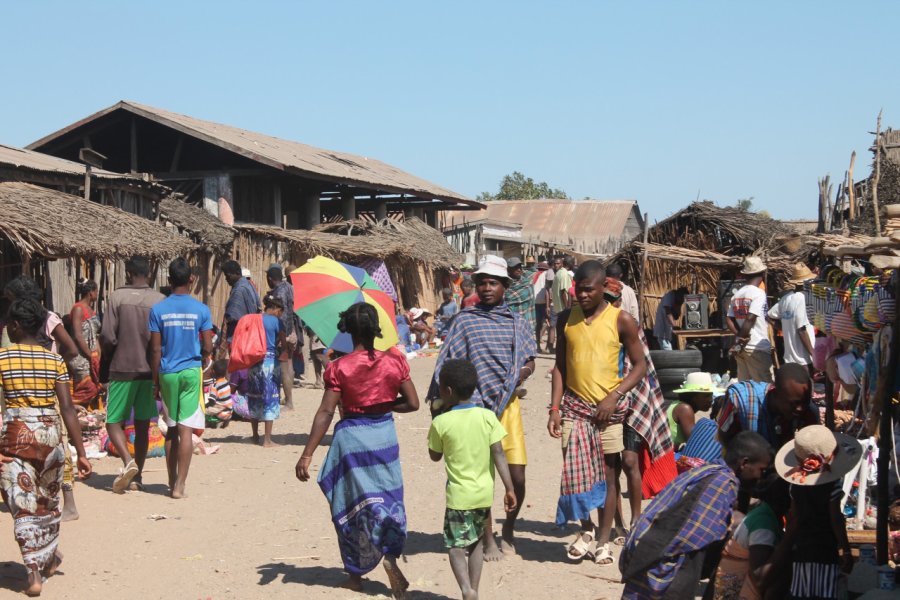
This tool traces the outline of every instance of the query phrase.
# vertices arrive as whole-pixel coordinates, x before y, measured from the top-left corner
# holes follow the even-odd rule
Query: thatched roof
[[[410,218],[401,223],[387,220],[375,224],[358,220],[324,224],[313,230],[284,229],[272,226],[248,225],[236,225],[237,231],[292,244],[308,255],[322,255],[342,260],[349,260],[361,257],[368,257],[384,259],[399,257],[425,264],[434,268],[448,267],[460,264],[463,259],[449,245],[441,233],[416,218]]]
[[[731,207],[720,207],[709,201],[693,203],[684,209],[657,223],[649,230],[649,242],[676,245],[698,249],[711,250],[734,256],[741,256],[753,253],[764,253],[774,245],[776,237],[793,234],[792,229],[766,215]]]
[[[220,254],[225,254],[234,240],[235,232],[233,228],[223,223],[213,215],[203,209],[185,202],[173,196],[169,196],[160,202],[160,216],[181,230],[186,231],[195,242],[205,250]]]
[[[25,255],[37,255],[53,258],[77,255],[86,258],[123,258],[137,253],[153,258],[168,258],[193,250],[194,244],[151,221],[112,207],[102,205],[58,191],[20,182],[2,182],[0,186],[0,234],[6,237]]]

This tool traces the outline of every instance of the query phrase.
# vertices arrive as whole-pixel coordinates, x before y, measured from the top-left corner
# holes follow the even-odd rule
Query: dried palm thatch
[[[55,258],[77,255],[84,258],[111,259],[140,254],[153,258],[167,258],[191,251],[196,247],[192,242],[171,232],[151,221],[112,207],[101,205],[58,191],[20,182],[2,182],[0,186],[0,234],[8,238],[24,256],[39,256]]]
[[[235,233],[233,228],[223,223],[217,218],[205,210],[185,202],[174,196],[168,196],[161,201],[159,206],[161,218],[188,234],[202,249],[217,254],[222,255],[228,252],[234,240]]]
[[[383,221],[375,224],[359,220],[324,224],[313,230],[289,230],[272,226],[240,225],[235,228],[240,232],[289,244],[306,256],[324,255],[340,260],[349,261],[362,257],[369,257],[382,259],[401,258],[421,263],[433,268],[449,267],[460,263],[462,259],[448,244],[442,234],[418,219],[412,218],[402,223]]]
[[[767,255],[776,244],[776,239],[782,236],[790,235],[792,231],[788,226],[765,215],[733,207],[720,207],[708,201],[694,203],[657,224],[650,229],[649,241],[653,243],[685,247],[701,250],[708,250],[731,256],[745,256],[751,254]]]

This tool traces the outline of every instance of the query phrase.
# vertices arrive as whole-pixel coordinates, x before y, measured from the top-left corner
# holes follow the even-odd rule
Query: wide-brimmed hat
[[[421,308],[415,307],[409,310],[409,315],[412,320],[416,320],[424,315],[429,315],[431,314],[428,310]]]
[[[762,273],[766,271],[767,267],[761,258],[757,256],[749,256],[744,258],[743,264],[740,273],[743,275],[754,275]]]
[[[507,260],[507,268],[511,270],[520,266],[523,264],[520,258],[516,257],[512,257]]]
[[[672,391],[677,394],[694,393],[709,393],[715,396],[721,396],[725,394],[726,390],[715,386],[711,373],[705,372],[694,372],[687,375],[681,388]]]
[[[759,256],[748,256],[744,259],[744,263],[741,267],[741,275],[758,275],[761,273],[765,273],[766,269],[766,262],[765,264]]]
[[[549,263],[546,261],[542,261],[537,264],[537,269],[540,270],[545,271],[550,269]]]
[[[473,273],[473,277],[481,275],[489,276],[505,280],[509,280],[508,268],[508,264],[506,260],[500,257],[493,255],[487,255],[480,262],[477,270]]]
[[[525,260],[526,265],[532,265],[536,263],[536,260],[534,256],[527,256]]]
[[[815,274],[803,263],[798,263],[794,265],[793,264],[791,276],[788,280],[788,283],[795,286],[800,285],[815,278]]]
[[[833,432],[823,425],[810,425],[796,432],[794,440],[787,443],[778,451],[775,460],[775,468],[781,478],[794,485],[811,486],[820,485],[836,481],[855,468],[862,458],[862,447],[856,439],[845,434]]]

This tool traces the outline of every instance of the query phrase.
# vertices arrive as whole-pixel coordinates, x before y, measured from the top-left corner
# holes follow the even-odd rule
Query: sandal
[[[593,558],[593,562],[598,565],[605,566],[611,565],[616,561],[608,543],[600,545],[598,542],[595,546],[592,552]]]
[[[123,468],[118,476],[114,480],[112,488],[113,492],[117,494],[123,494],[129,486],[131,482],[139,472],[139,470],[134,460],[131,460],[126,467]]]
[[[576,536],[576,537],[570,544],[567,549],[567,556],[570,560],[577,561],[584,559],[589,553],[591,543],[593,542],[594,536],[593,532],[587,531],[580,531]]]
[[[626,542],[627,538],[629,534],[629,530],[624,528],[615,528],[613,536],[612,543],[617,546],[624,546]]]

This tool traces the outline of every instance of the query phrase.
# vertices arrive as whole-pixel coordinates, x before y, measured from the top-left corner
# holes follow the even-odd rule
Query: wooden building
[[[385,218],[389,211],[402,210],[408,216],[416,216],[433,226],[437,210],[479,208],[484,205],[372,158],[318,148],[195,118],[132,102],[122,101],[30,144],[30,149],[73,160],[87,147],[107,157],[103,167],[121,173],[146,173],[184,196],[189,203],[200,205],[226,222],[251,223],[290,228],[311,228],[336,215],[352,221],[361,213],[370,213],[379,220]]]

